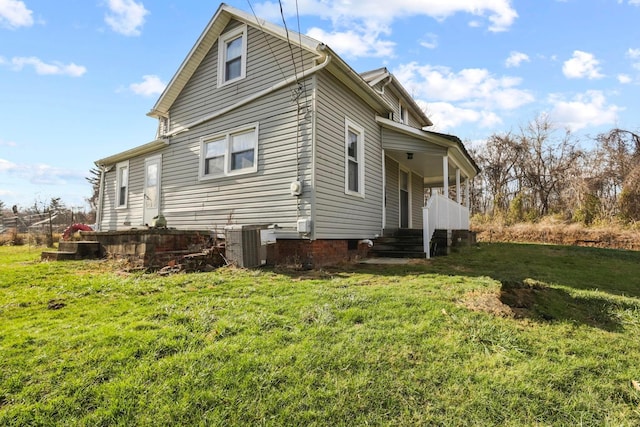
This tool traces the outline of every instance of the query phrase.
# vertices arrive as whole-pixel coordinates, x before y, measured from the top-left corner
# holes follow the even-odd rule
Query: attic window
[[[399,105],[399,122],[403,124],[408,124],[408,111],[406,107],[400,102]]]
[[[245,78],[246,74],[247,27],[243,26],[225,33],[219,37],[218,74],[218,86],[223,86],[226,84]]]

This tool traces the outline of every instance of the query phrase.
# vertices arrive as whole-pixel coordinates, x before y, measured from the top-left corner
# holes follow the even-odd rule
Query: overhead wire
[[[266,32],[265,32],[259,19],[252,5],[250,0],[246,0],[251,10],[265,40],[268,46],[270,52],[283,78],[286,79],[286,75],[284,72],[272,47]]]

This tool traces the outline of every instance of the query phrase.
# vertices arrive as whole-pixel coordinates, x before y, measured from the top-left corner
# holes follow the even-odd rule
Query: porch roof
[[[442,182],[442,158],[448,155],[451,162],[460,169],[464,176],[472,179],[480,170],[458,137],[451,135],[417,129],[379,116],[375,119],[382,128],[382,146],[389,155],[405,166],[422,174],[426,182],[434,182],[434,178]],[[413,158],[409,159],[408,153],[411,153]],[[450,173],[456,174],[451,168]]]

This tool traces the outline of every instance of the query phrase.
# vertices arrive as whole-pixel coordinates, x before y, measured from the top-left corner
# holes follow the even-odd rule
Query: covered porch
[[[385,200],[383,211],[384,232],[385,236],[403,235],[416,235],[416,232],[407,234],[406,229],[421,230],[421,256],[428,258],[432,256],[432,240],[437,229],[441,240],[443,231],[450,245],[453,231],[469,230],[470,182],[480,171],[460,140],[455,136],[422,130],[410,127],[379,116],[377,120],[382,129],[382,144],[383,148]],[[416,239],[411,245],[416,249]]]

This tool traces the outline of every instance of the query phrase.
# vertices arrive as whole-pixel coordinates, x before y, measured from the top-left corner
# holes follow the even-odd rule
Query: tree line
[[[473,213],[486,220],[499,220],[508,223],[537,221],[546,216],[555,215],[565,219],[590,225],[599,222],[640,222],[640,135],[617,127],[588,139],[586,148],[571,131],[561,131],[545,116],[539,116],[518,131],[491,135],[484,144],[469,150],[482,170],[474,181],[471,193],[471,208]]]

